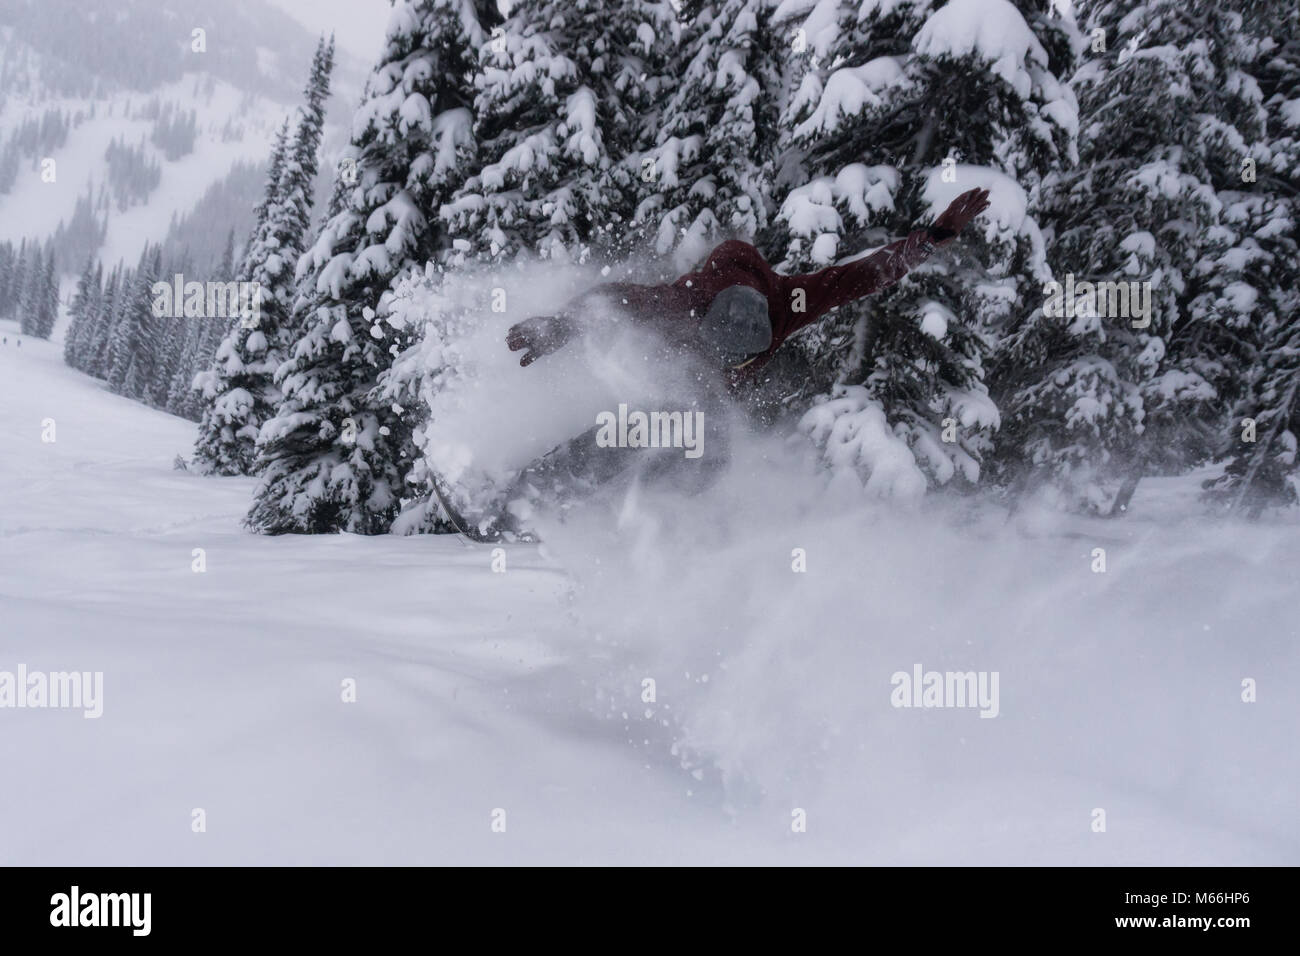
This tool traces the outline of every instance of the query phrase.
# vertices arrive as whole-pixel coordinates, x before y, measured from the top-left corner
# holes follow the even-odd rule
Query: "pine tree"
[[[195,344],[188,367],[184,373],[185,396],[181,401],[179,415],[200,422],[206,405],[204,398],[204,387],[215,362],[217,352],[235,321],[219,317],[207,317],[196,321]],[[216,266],[215,281],[230,282],[236,277],[234,232],[232,228],[228,233],[221,258]]]
[[[199,348],[204,329],[203,319],[195,319],[185,324],[177,362],[169,382],[165,406],[166,410],[181,417],[190,417],[191,399],[191,387],[195,372]]]
[[[248,255],[253,241],[263,226],[271,209],[279,198],[280,181],[289,144],[288,139],[291,123],[290,117],[286,116],[276,134],[268,164],[268,170],[263,198],[254,208],[254,227],[248,241],[245,245],[245,252],[240,271],[241,278],[249,274],[246,270],[250,263]]]
[[[204,398],[204,387],[209,380],[221,343],[225,340],[234,320],[218,317],[206,317],[198,321],[197,342],[188,372],[186,386],[188,393],[182,407],[184,417],[200,421],[206,406]],[[228,233],[220,261],[216,264],[215,281],[228,282],[236,278],[236,260],[233,228]]]
[[[1197,5],[1171,4],[1157,12],[1157,24],[1194,28],[1186,43],[1186,71],[1203,99],[1198,103],[1196,151],[1171,164],[1182,175],[1196,180],[1179,185],[1206,193],[1215,204],[1215,226],[1198,239],[1198,257],[1189,277],[1186,305],[1170,327],[1160,373],[1147,390],[1148,419],[1142,458],[1165,471],[1180,470],[1206,462],[1224,440],[1228,416],[1246,393],[1263,344],[1262,333],[1279,323],[1275,301],[1267,294],[1278,253],[1294,258],[1294,242],[1288,240],[1289,251],[1278,247],[1278,233],[1295,229],[1288,210],[1242,168],[1247,159],[1268,162],[1268,115],[1257,80],[1252,76],[1259,38],[1251,34],[1240,11],[1204,0]],[[1187,382],[1198,384],[1197,393],[1187,396]]]
[[[304,105],[300,108],[299,119],[291,149],[287,152],[277,195],[285,230],[297,243],[289,254],[281,254],[290,268],[295,267],[311,227],[311,211],[313,204],[313,188],[318,168],[318,157],[325,115],[325,103],[330,94],[330,77],[333,66],[335,46],[332,35],[327,42],[323,37],[315,53],[310,76],[304,91]]]
[[[9,241],[0,242],[0,318],[5,317],[11,289],[13,283],[16,252]]]
[[[252,466],[252,446],[258,432],[255,424],[243,428],[242,419],[253,411],[255,397],[237,380],[257,376],[266,369],[256,366],[248,370],[239,352],[246,351],[249,333],[257,332],[252,345],[260,348],[266,337],[254,327],[251,315],[238,320],[207,316],[201,344],[201,369],[191,376],[190,388],[197,394],[191,401],[200,408],[200,434],[196,441],[195,466],[200,473],[224,475],[246,474]],[[259,264],[255,252],[269,253],[266,232],[268,219],[279,200],[282,174],[289,145],[290,117],[286,117],[274,138],[262,200],[254,208],[254,227],[237,266],[235,262],[233,230],[229,232],[216,282],[250,281]],[[274,407],[274,398],[262,405]],[[259,293],[258,312],[262,305]]]
[[[263,473],[248,520],[250,527],[268,533],[384,532],[395,517],[416,452],[411,440],[412,412],[396,410],[375,393],[381,378],[407,343],[407,333],[376,314],[388,285],[405,270],[439,256],[448,248],[449,238],[433,217],[462,179],[462,164],[472,152],[469,86],[475,49],[485,41],[483,19],[494,5],[453,0],[419,0],[396,8],[383,54],[370,79],[367,98],[354,118],[351,151],[356,163],[340,172],[355,182],[344,208],[327,222],[311,250],[298,263],[302,293],[294,308],[294,325],[303,331],[276,379],[284,397],[276,416],[262,428],[257,467]]]
[[[16,319],[21,322],[21,313],[26,297],[30,271],[31,251],[25,238],[20,241],[15,261],[13,283],[5,317]]]
[[[98,326],[103,322],[104,294],[104,281],[102,264],[96,262],[95,270],[90,282],[88,297],[84,309],[85,317],[73,346],[78,363],[76,367],[85,372],[90,372]]]
[[[779,115],[783,106],[784,71],[791,58],[788,40],[771,22],[771,4],[763,0],[708,0],[689,13],[680,51],[667,72],[681,79],[664,110],[655,145],[642,160],[642,180],[649,178],[652,194],[637,207],[636,219],[654,225],[655,245],[660,254],[679,248],[677,265],[680,269],[700,260],[719,240],[733,235],[751,240],[769,227],[769,198],[777,160]]]
[[[20,289],[17,301],[17,317],[22,335],[34,335],[39,320],[38,315],[41,310],[44,290],[43,273],[43,261],[40,247],[34,241],[20,271]]]
[[[9,268],[4,297],[0,299],[0,319],[8,319],[20,315],[25,290],[27,245],[25,238],[20,241],[18,249],[14,252],[11,264]]]
[[[58,317],[58,279],[53,245],[50,243],[43,257],[38,247],[34,257],[32,271],[27,292],[27,304],[24,310],[24,332],[37,338],[50,339]]]
[[[804,423],[817,443],[858,442],[857,449],[825,447],[827,462],[853,460],[857,475],[889,466],[900,479],[874,483],[912,492],[959,477],[966,486],[978,480],[1001,419],[986,379],[986,366],[997,338],[1041,302],[1040,290],[1050,276],[1033,202],[1038,183],[1071,159],[1077,115],[1074,97],[1058,78],[1069,73],[1071,24],[1047,16],[1047,0],[902,0],[888,4],[820,6],[805,20],[792,22],[794,48],[805,58],[804,73],[784,115],[792,148],[781,158],[781,180],[799,184],[785,189],[772,242],[783,251],[786,271],[810,271],[892,241],[933,218],[958,194],[976,186],[990,190],[991,207],[956,243],[880,294],[838,310],[792,342],[810,363],[809,387],[832,392]],[[857,416],[858,426],[831,426],[826,417]]]
[[[38,337],[38,330],[41,324],[45,300],[45,261],[42,249],[38,244],[34,244],[33,253],[24,287],[22,311],[20,318],[20,329],[24,335]]]
[[[1257,517],[1268,505],[1294,505],[1300,502],[1300,378],[1300,323],[1295,320],[1300,304],[1299,298],[1292,305],[1291,320],[1279,325],[1265,345],[1263,371],[1238,408],[1252,412],[1234,423],[1239,430],[1238,437],[1230,446],[1223,475],[1208,482],[1207,491],[1230,508]]]
[[[158,408],[168,410],[172,384],[183,359],[188,330],[194,320],[167,317],[158,320],[158,336],[155,351],[155,369],[148,393],[148,403]],[[176,274],[166,270],[162,274]],[[187,274],[182,269],[181,274]]]
[[[234,272],[234,256],[235,252],[234,239],[234,231],[232,227],[228,232],[226,241],[220,262],[219,261],[217,275],[223,279],[233,276]]]
[[[1045,193],[1054,225],[1051,255],[1056,272],[1077,283],[1078,302],[1064,302],[1066,314],[1028,316],[1009,341],[1001,366],[1007,416],[1000,465],[1021,486],[1047,480],[1062,489],[1073,506],[1103,513],[1123,513],[1142,473],[1178,472],[1208,457],[1254,360],[1255,302],[1239,269],[1255,269],[1261,261],[1242,247],[1249,230],[1230,225],[1224,211],[1237,205],[1241,224],[1253,216],[1230,196],[1247,143],[1262,141],[1264,113],[1254,81],[1249,78],[1242,16],[1208,0],[1150,0],[1137,4],[1107,0],[1086,7],[1087,51],[1075,82],[1085,117],[1078,168],[1046,185]],[[1149,315],[1123,305],[1135,291],[1149,306]]]
[[[581,258],[591,246],[616,245],[631,223],[639,170],[628,162],[645,140],[644,115],[654,104],[662,81],[652,63],[663,46],[671,42],[677,26],[670,3],[630,0],[521,0],[511,11],[502,31],[482,48],[474,110],[480,166],[445,212],[467,257],[505,259],[524,251],[565,261]]]
[[[199,316],[185,316],[181,318],[166,316],[159,319],[159,336],[155,353],[157,357],[157,366],[148,402],[156,408],[172,411],[172,388],[186,358],[187,347],[192,337],[193,330],[200,320]],[[196,272],[190,247],[186,244],[178,258],[167,262],[161,272],[162,281],[177,275],[194,276]]]
[[[124,281],[123,264],[119,262],[113,269],[105,283],[99,311],[99,320],[94,328],[94,332],[88,347],[88,364],[86,371],[95,377],[107,380],[111,374],[111,345],[121,310],[121,297]]]
[[[1245,23],[1248,41],[1256,41],[1252,75],[1257,79],[1267,116],[1265,139],[1249,144],[1248,156],[1258,168],[1247,166],[1225,212],[1243,237],[1229,262],[1239,295],[1254,293],[1252,313],[1260,324],[1254,373],[1243,388],[1216,452],[1225,463],[1224,474],[1205,483],[1209,497],[1233,510],[1257,517],[1267,506],[1300,504],[1300,267],[1300,39],[1296,38],[1297,12],[1292,4],[1272,0],[1249,7]]]
[[[160,348],[163,337],[164,321],[153,314],[154,296],[152,287],[162,274],[161,246],[155,246],[153,258],[146,256],[134,279],[133,294],[129,306],[131,315],[137,318],[140,335],[138,352],[132,356],[124,394],[147,404],[154,404],[160,364]]]
[[[267,201],[260,213],[261,223],[245,258],[248,279],[257,288],[256,317],[236,324],[218,350],[215,367],[204,380],[205,411],[201,420],[194,461],[202,472],[226,475],[250,473],[256,457],[256,440],[262,425],[274,414],[281,397],[273,379],[296,337],[291,315],[294,286],[293,267],[301,255],[310,218],[313,185],[334,52],[333,42],[321,40],[315,55],[294,140],[280,151],[278,182],[267,190]]]
[[[114,304],[115,308],[111,333],[107,346],[105,377],[110,388],[121,395],[127,379],[133,357],[140,348],[144,333],[140,326],[140,321],[130,307],[135,280],[133,273],[126,277],[117,291]]]
[[[321,225],[322,228],[344,210],[349,201],[355,182],[352,174],[356,167],[357,158],[349,147],[343,151],[336,168],[332,189]]]
[[[157,324],[152,313],[153,300],[152,287],[161,271],[161,249],[146,246],[137,269],[122,289],[119,315],[110,345],[110,361],[109,386],[115,392],[141,401],[148,397],[156,372],[155,341]]]
[[[64,362],[74,368],[82,369],[82,361],[79,349],[83,343],[86,329],[92,321],[91,304],[94,293],[95,267],[93,256],[89,256],[78,281],[76,290],[69,306],[70,323],[65,337],[64,350]]]

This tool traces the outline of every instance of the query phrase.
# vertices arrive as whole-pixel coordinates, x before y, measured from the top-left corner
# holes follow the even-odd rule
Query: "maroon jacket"
[[[726,241],[714,249],[700,269],[682,276],[670,285],[642,285],[630,283],[608,283],[593,290],[593,294],[608,297],[636,318],[659,325],[667,335],[674,323],[701,319],[718,293],[732,285],[747,285],[766,296],[774,334],[769,348],[745,368],[745,372],[760,369],[791,334],[818,320],[834,308],[888,287],[930,256],[936,247],[927,229],[922,228],[864,258],[809,274],[789,276],[776,273],[752,244],[737,240]],[[803,290],[802,303],[795,301],[798,290]]]

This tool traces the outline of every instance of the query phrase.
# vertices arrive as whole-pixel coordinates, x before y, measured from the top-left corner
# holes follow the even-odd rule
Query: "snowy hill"
[[[194,151],[172,162],[160,162],[162,177],[146,202],[124,209],[108,209],[107,232],[100,255],[103,262],[134,261],[145,239],[159,240],[166,236],[171,217],[187,212],[206,187],[225,177],[237,160],[263,162],[268,152],[276,129],[289,107],[260,98],[250,107],[243,94],[226,83],[214,84],[210,97],[194,99],[188,90],[199,78],[191,77],[189,81],[157,90],[159,99],[182,101],[197,112],[199,131]],[[123,114],[134,103],[142,106],[142,97],[121,92],[105,103],[96,103],[97,115],[70,132],[66,144],[50,153],[59,179],[45,188],[30,184],[16,188],[0,200],[0,241],[52,235],[60,222],[70,222],[79,198],[108,181],[107,147],[115,138],[132,144],[147,139],[153,122],[143,117],[126,118]],[[26,111],[13,108],[0,117],[0,123],[12,124],[32,114],[51,109],[72,111],[86,106],[81,101],[60,99]],[[235,116],[239,116],[241,139],[222,140],[222,127]],[[161,154],[150,148],[151,157],[161,161]]]
[[[216,5],[188,0],[126,0],[109,13],[84,0],[53,0],[43,9],[20,5],[0,13],[0,167],[10,162],[12,169],[0,168],[0,242],[52,237],[60,224],[72,229],[79,203],[92,199],[96,216],[108,227],[98,254],[103,263],[134,262],[146,241],[163,241],[173,219],[191,211],[206,189],[226,178],[238,163],[264,164],[278,125],[296,108],[316,38],[294,20],[262,0],[236,0]],[[348,110],[359,89],[364,66],[342,53],[324,146],[327,159],[345,142]],[[202,224],[222,238],[233,225],[241,239],[251,225],[251,206],[260,193],[239,196],[228,216]],[[114,141],[141,152],[132,169],[115,168],[106,152]],[[171,109],[177,121],[193,121],[193,140],[166,141]],[[119,193],[133,173],[149,181],[148,166],[158,166],[157,182],[135,183],[128,200]],[[81,267],[80,244],[62,266],[68,275]],[[61,13],[74,28],[49,30],[50,18]],[[129,37],[131,57],[114,56],[112,50]],[[248,44],[244,37],[275,36],[267,45]],[[206,31],[200,41],[191,38],[196,28]],[[26,140],[14,141],[26,127]]]
[[[1063,525],[1045,516],[964,521],[937,508],[905,514],[848,512],[813,521],[766,500],[769,522],[748,523],[744,490],[734,484],[673,514],[628,506],[619,527],[573,524],[538,547],[507,548],[505,573],[494,573],[492,550],[449,537],[257,536],[241,531],[251,480],[201,478],[170,467],[192,442],[194,426],[122,398],[62,364],[55,344],[17,338],[13,323],[0,325],[0,671],[103,671],[102,717],[85,720],[79,711],[0,708],[0,819],[24,821],[0,842],[1,864],[406,863],[968,863],[1203,864],[1300,862],[1300,828],[1295,819],[1298,646],[1294,604],[1300,545],[1294,526],[1208,526],[1190,510],[1187,485],[1152,481],[1123,522]],[[891,675],[914,668],[1000,673],[998,713],[891,707]],[[1241,702],[1244,678],[1258,682],[1258,703]],[[791,549],[805,549],[807,572],[791,572]],[[656,702],[642,701],[644,677],[657,679]],[[1094,573],[1095,547],[1107,549],[1107,571]],[[796,811],[807,811],[807,833],[791,832]],[[1092,832],[1095,808],[1106,810],[1106,832]],[[192,832],[193,810],[206,812],[206,832]],[[494,811],[506,811],[506,832],[492,832]],[[346,680],[356,681],[356,703],[343,702]]]

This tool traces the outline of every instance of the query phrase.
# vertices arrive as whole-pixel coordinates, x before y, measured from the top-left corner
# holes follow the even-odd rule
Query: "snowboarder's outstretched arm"
[[[510,350],[523,352],[519,363],[524,367],[567,344],[581,330],[577,314],[587,311],[592,299],[599,299],[636,317],[681,318],[700,315],[721,291],[737,284],[752,287],[768,297],[774,348],[796,330],[814,322],[831,309],[888,287],[933,254],[934,248],[948,245],[973,218],[988,207],[988,190],[972,189],[955,199],[930,227],[919,229],[863,259],[803,276],[778,276],[751,244],[733,240],[718,245],[700,270],[682,277],[671,285],[642,285],[621,282],[601,285],[565,306],[558,315],[531,317],[511,327],[506,340]],[[801,289],[803,310],[791,308]]]
[[[988,190],[973,189],[956,198],[931,226],[915,230],[905,238],[891,244],[864,258],[807,275],[785,277],[784,283],[791,294],[802,288],[805,298],[804,321],[799,323],[799,328],[816,321],[831,309],[887,288],[931,256],[936,248],[948,245],[971,220],[988,207]]]
[[[555,315],[531,317],[515,324],[507,331],[506,342],[510,351],[523,351],[519,364],[526,367],[541,357],[559,349],[578,333],[576,322],[565,313]]]
[[[580,332],[579,316],[601,306],[620,306],[632,314],[648,314],[669,315],[689,310],[689,304],[680,288],[669,285],[646,285],[617,282],[600,285],[570,301],[555,315],[533,317],[517,323],[508,330],[506,341],[510,350],[524,352],[519,363],[523,367],[562,347]]]

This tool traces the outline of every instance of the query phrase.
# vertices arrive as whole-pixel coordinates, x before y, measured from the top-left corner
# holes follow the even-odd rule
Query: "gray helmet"
[[[699,326],[699,338],[725,366],[735,366],[749,358],[768,349],[772,340],[772,329],[766,297],[754,288],[742,285],[732,285],[716,295]]]

